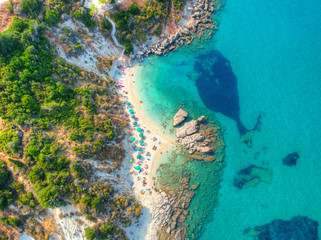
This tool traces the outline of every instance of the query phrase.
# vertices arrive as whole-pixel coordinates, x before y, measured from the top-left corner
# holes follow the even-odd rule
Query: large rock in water
[[[251,187],[253,187],[260,183],[260,182],[271,183],[272,179],[272,170],[267,168],[258,167],[254,165],[252,165],[244,169],[240,170],[234,178],[234,184],[237,188],[241,189],[245,189]]]
[[[298,158],[299,160],[299,156],[298,152],[294,152],[287,155],[287,156],[282,159],[283,165],[290,166],[295,166],[297,162]]]
[[[188,113],[182,109],[179,109],[179,110],[175,115],[173,119],[173,127],[177,126],[178,125],[184,121],[188,115]]]
[[[242,233],[247,236],[253,237],[258,240],[319,240],[318,235],[318,222],[310,219],[306,217],[298,216],[288,221],[284,221],[279,219],[273,220],[272,222],[265,225],[259,226],[252,228],[248,228]]]
[[[199,129],[199,124],[197,120],[192,120],[186,123],[181,127],[176,130],[176,135],[178,138],[182,138],[190,135],[196,133]]]

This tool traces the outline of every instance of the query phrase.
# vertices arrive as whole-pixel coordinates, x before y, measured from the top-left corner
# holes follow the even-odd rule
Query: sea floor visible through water
[[[226,0],[226,4],[216,16],[220,23],[219,29],[210,40],[196,41],[189,46],[164,56],[149,58],[136,70],[136,86],[146,114],[152,118],[166,134],[175,134],[171,124],[171,119],[180,107],[189,112],[192,119],[204,115],[210,120],[219,122],[224,131],[224,138],[226,143],[225,156],[225,166],[220,184],[206,184],[211,181],[213,167],[204,163],[195,161],[190,167],[194,173],[204,180],[205,187],[197,189],[197,195],[192,201],[190,209],[194,214],[188,220],[200,234],[195,235],[204,240],[211,239],[244,240],[252,238],[243,235],[243,231],[247,228],[266,224],[275,219],[288,220],[296,216],[305,216],[321,223],[321,189],[321,176],[319,172],[321,168],[320,128],[321,110],[321,54],[321,17],[318,0],[300,1],[252,1]],[[251,165],[273,169],[273,176],[271,184],[261,183],[252,188],[240,190],[232,184],[236,172]],[[254,127],[260,114],[262,123],[260,131],[255,131],[251,148],[242,142],[237,124],[239,120],[248,130]],[[281,159],[291,152],[298,152],[300,156],[296,166],[284,166]],[[218,203],[208,204],[211,195],[215,196],[220,185]],[[212,66],[218,59],[222,59],[221,70],[213,70]],[[206,219],[197,226],[198,215],[209,214]],[[168,154],[164,156],[162,161],[172,161],[179,164],[179,159],[175,161]],[[217,87],[212,80],[218,84],[228,80],[230,85]],[[221,96],[216,93],[220,89],[225,93]],[[212,95],[211,88],[216,88]]]

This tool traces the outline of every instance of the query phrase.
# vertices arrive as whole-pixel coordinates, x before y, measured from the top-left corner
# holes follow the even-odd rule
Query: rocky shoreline
[[[187,239],[187,226],[185,223],[190,213],[188,209],[195,194],[195,190],[200,186],[200,183],[195,184],[190,182],[193,172],[187,171],[180,177],[175,177],[172,172],[168,174],[175,179],[175,185],[161,185],[156,187],[156,193],[154,196],[154,201],[152,211],[152,217],[151,228],[153,228],[151,236],[146,236],[155,239],[163,239],[180,240]],[[173,119],[173,126],[177,126],[176,133],[177,141],[177,150],[179,150],[179,155],[184,154],[180,150],[185,149],[188,151],[186,159],[191,161],[195,159],[210,162],[215,159],[214,154],[217,144],[219,144],[214,137],[215,134],[208,134],[208,132],[214,131],[213,128],[206,128],[211,124],[207,122],[206,118],[202,116],[196,120],[185,121],[188,117],[188,113],[182,109],[179,110]],[[160,166],[166,168],[171,164],[166,163]]]
[[[212,14],[219,9],[222,5],[222,1],[208,0],[196,0],[191,2],[188,10],[190,17],[189,21],[180,25],[178,29],[174,34],[167,37],[162,37],[154,44],[145,47],[131,56],[132,61],[136,60],[141,62],[147,57],[151,55],[162,55],[176,49],[181,46],[190,44],[196,36],[200,38],[203,36],[204,30],[209,29],[218,29],[213,20]]]

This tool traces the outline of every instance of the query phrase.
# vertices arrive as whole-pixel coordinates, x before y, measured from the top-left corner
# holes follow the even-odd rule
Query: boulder
[[[190,149],[188,148],[193,148],[196,142],[198,142],[204,140],[205,138],[202,134],[198,133],[194,133],[196,134],[193,134],[189,136],[184,137],[181,141],[182,144],[185,148]]]
[[[167,38],[162,42],[161,46],[164,48],[166,48],[169,44],[169,40]]]
[[[244,169],[240,170],[234,178],[234,184],[237,188],[241,189],[245,189],[250,187],[254,187],[260,183],[260,182],[271,183],[272,179],[272,170],[267,168],[258,167],[254,165],[252,165]]]
[[[181,34],[188,36],[192,35],[191,34],[190,31],[186,28],[182,28],[181,30]]]
[[[177,126],[178,125],[184,121],[188,115],[188,113],[182,109],[179,109],[179,110],[175,115],[173,119],[173,127]]]
[[[174,240],[184,240],[185,238],[186,230],[185,228],[182,228],[178,229],[175,235]]]
[[[176,135],[178,138],[182,138],[193,134],[197,132],[199,129],[199,125],[198,121],[194,120],[192,120],[186,123],[181,127],[176,130]]]
[[[197,120],[199,123],[204,123],[206,121],[206,117],[204,116],[199,117]]]
[[[202,146],[197,146],[196,150],[201,153],[211,153],[212,151],[213,150],[209,147],[205,146],[201,147]]]
[[[299,160],[299,156],[298,152],[294,152],[287,155],[287,156],[282,159],[283,165],[290,166],[295,166],[297,163],[298,158]]]
[[[253,228],[247,228],[243,233],[244,235],[252,237],[258,240],[265,240],[269,239],[274,240],[274,239],[283,240],[315,240],[319,240],[318,233],[318,222],[310,219],[307,217],[299,216],[295,216],[290,221],[286,221],[279,219],[274,220],[267,224],[261,226],[257,226]]]

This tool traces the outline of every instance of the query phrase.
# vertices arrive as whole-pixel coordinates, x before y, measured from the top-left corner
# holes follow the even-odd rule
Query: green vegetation
[[[13,0],[9,0],[9,3],[5,3],[7,4],[5,5],[7,10],[11,13],[13,13]]]
[[[133,205],[133,201],[123,196],[116,196],[114,188],[108,181],[98,182],[92,179],[91,165],[81,159],[90,158],[104,161],[108,159],[113,160],[111,167],[115,170],[124,157],[124,152],[119,144],[123,138],[123,128],[128,124],[119,117],[121,110],[117,95],[108,88],[108,82],[91,72],[85,71],[66,62],[57,56],[47,39],[42,35],[46,26],[54,26],[59,21],[59,17],[64,9],[52,6],[47,8],[42,16],[46,23],[41,23],[37,20],[14,18],[12,23],[8,29],[0,34],[0,152],[6,154],[5,161],[0,160],[0,209],[10,211],[7,207],[11,204],[23,206],[22,209],[28,213],[22,217],[24,227],[28,226],[31,234],[36,234],[37,222],[32,214],[40,212],[45,208],[59,206],[70,203],[77,204],[88,219],[96,220],[104,218],[107,211],[112,211],[112,217],[94,228],[94,232],[87,230],[86,235],[88,239],[92,237],[103,238],[124,238],[124,232],[117,227],[120,222],[127,226],[132,223],[126,214],[126,208]],[[4,224],[16,227],[20,226],[19,218],[0,218]],[[35,17],[36,10],[31,10],[39,2],[25,1],[30,17]],[[105,68],[112,64],[112,59],[103,59],[101,69]],[[108,32],[111,28],[111,23],[107,20],[101,25]],[[65,32],[67,37],[73,38],[73,32],[66,28]],[[130,11],[135,14],[139,11],[133,6]],[[26,191],[23,184],[26,180],[29,184]],[[75,52],[79,50],[78,45],[74,43]],[[82,21],[93,20],[89,17]],[[55,6],[61,3],[57,0]]]
[[[173,4],[175,8],[175,9],[179,10],[183,10],[185,2],[187,1],[185,0],[173,0]]]
[[[13,129],[12,126],[8,126],[0,132],[0,151],[1,151],[9,155],[9,156],[16,157],[18,152],[20,148],[19,143],[19,138],[16,130]]]
[[[4,161],[0,160],[0,186],[4,185],[8,182],[11,177],[11,175],[7,167],[7,166]]]
[[[95,230],[89,227],[85,228],[85,235],[87,240],[92,240],[96,238]]]
[[[1,215],[0,220],[4,225],[9,225],[14,227],[18,227],[22,226],[22,221],[19,217],[13,216],[15,217],[4,217],[2,216]]]
[[[47,9],[46,8],[45,15],[45,21],[49,26],[53,26],[57,24],[59,22],[60,18],[59,12],[55,10]]]
[[[20,7],[21,5],[22,10],[32,18],[36,18],[38,15],[41,8],[41,2],[38,0],[21,0]]]
[[[100,224],[101,225],[95,226],[94,227],[94,228],[89,227],[85,228],[85,232],[86,240],[101,239],[105,239],[114,236],[115,232],[116,234],[116,229],[112,224],[112,223],[108,221],[108,222]]]
[[[16,198],[16,194],[15,190],[11,185],[12,181],[12,177],[10,172],[5,162],[1,160],[0,161],[0,209],[3,210],[9,205],[13,203],[14,202]]]
[[[168,17],[170,5],[170,1],[166,0],[151,0],[146,2],[144,8],[141,10],[138,5],[134,3],[130,5],[128,11],[119,10],[112,14],[111,15],[117,26],[117,33],[119,41],[125,46],[125,53],[131,53],[133,50],[132,44],[141,41],[147,41],[146,34],[150,33],[152,34],[156,34],[159,32],[159,28],[166,22]]]
[[[106,35],[109,35],[110,30],[112,29],[112,25],[110,21],[105,17],[107,16],[104,16],[100,23],[100,25]]]
[[[91,28],[95,26],[96,24],[97,23],[93,20],[92,19],[92,15],[89,9],[82,7],[81,7],[73,13],[72,16],[77,19],[82,21],[86,27]]]

